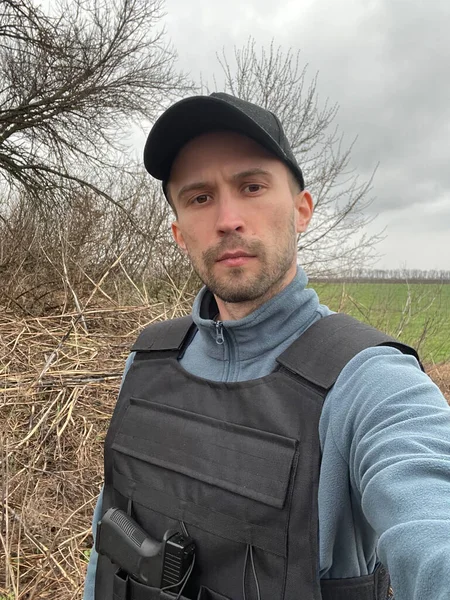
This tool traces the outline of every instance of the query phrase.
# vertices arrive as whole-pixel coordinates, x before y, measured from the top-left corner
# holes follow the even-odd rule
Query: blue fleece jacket
[[[343,578],[370,574],[380,559],[389,569],[396,600],[448,600],[450,596],[448,577],[450,570],[450,409],[439,390],[420,369],[415,359],[389,347],[366,349],[348,363],[326,398],[319,426],[320,440],[323,454],[319,490],[320,578]],[[300,268],[295,279],[283,291],[242,320],[217,323],[214,319],[216,308],[212,295],[204,288],[194,302],[193,315],[198,331],[181,361],[183,368],[198,376],[215,381],[244,381],[264,376],[273,370],[277,356],[315,321],[332,313],[328,308],[320,304],[315,291],[306,288],[306,274]],[[94,584],[97,555],[93,550],[86,580],[84,600],[94,600]],[[94,527],[100,517],[101,495],[94,514]],[[134,358],[130,354],[125,371]]]

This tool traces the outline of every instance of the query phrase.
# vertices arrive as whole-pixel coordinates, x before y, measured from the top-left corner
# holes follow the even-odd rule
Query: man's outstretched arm
[[[372,348],[361,353],[351,361],[343,371],[326,401],[328,413],[321,424],[332,436],[349,469],[351,487],[365,517],[378,536],[378,555],[390,573],[396,600],[447,600],[449,596],[448,574],[450,570],[450,408],[438,388],[418,367],[416,360],[390,348]]]

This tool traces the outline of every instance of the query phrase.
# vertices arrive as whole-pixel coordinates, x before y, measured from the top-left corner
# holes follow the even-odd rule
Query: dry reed
[[[87,560],[92,541],[90,526],[93,511],[102,480],[102,443],[116,399],[125,360],[137,332],[150,322],[184,314],[185,306],[180,302],[167,308],[163,303],[119,307],[101,295],[102,305],[91,306],[92,294],[83,310],[40,317],[20,318],[5,311],[0,315],[0,415],[2,426],[0,436],[0,485],[2,509],[0,535],[0,600],[34,600],[48,598],[63,600],[81,598]]]

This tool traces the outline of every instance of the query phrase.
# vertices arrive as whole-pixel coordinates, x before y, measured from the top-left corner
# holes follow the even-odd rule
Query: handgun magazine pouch
[[[248,600],[257,600],[255,572],[263,600],[383,600],[388,597],[389,578],[381,566],[372,575],[344,580],[319,581],[317,498],[321,457],[318,428],[324,398],[347,362],[366,347],[391,344],[408,353],[415,353],[384,334],[345,315],[338,314],[321,319],[313,325],[279,357],[276,369],[266,377],[238,383],[213,382],[190,374],[177,361],[195,331],[189,317],[152,325],[143,331],[133,348],[136,356],[125,378],[105,442],[105,480],[103,513],[113,505],[127,512],[132,506],[132,516],[153,539],[161,540],[168,529],[179,529],[182,521],[196,544],[196,563],[181,597],[197,600],[244,600],[243,586]],[[118,569],[105,556],[99,555],[95,600],[148,600],[175,597],[124,579],[121,593]],[[252,561],[247,560],[250,548]]]

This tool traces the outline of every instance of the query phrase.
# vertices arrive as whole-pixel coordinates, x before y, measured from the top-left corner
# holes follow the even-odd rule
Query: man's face
[[[312,212],[312,201],[308,192],[295,193],[287,167],[275,157],[249,138],[233,132],[213,132],[196,137],[181,149],[172,167],[168,188],[177,216],[172,228],[176,242],[187,254],[201,279],[217,298],[230,303],[264,301],[278,292],[294,277],[296,269],[297,234],[307,228]]]

